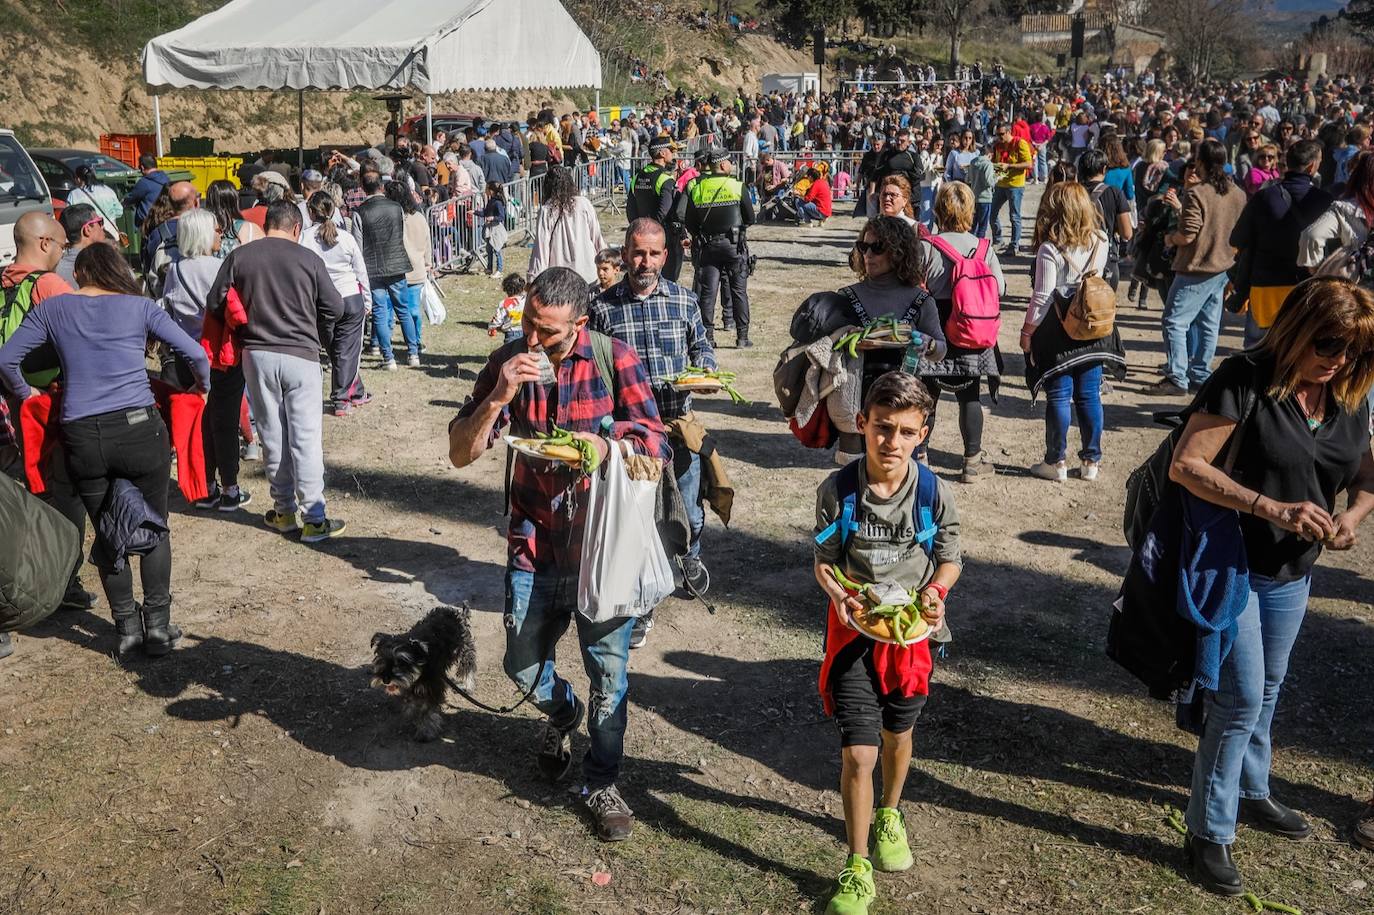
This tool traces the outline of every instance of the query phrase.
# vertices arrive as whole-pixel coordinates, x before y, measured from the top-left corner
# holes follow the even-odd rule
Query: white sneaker
[[[384,371],[392,372],[397,370],[397,365],[394,359],[392,359],[384,362],[381,367]]]
[[[418,368],[421,364],[419,354],[412,354],[408,356],[407,363],[409,367],[414,367]]]
[[[1066,462],[1062,460],[1053,464],[1041,462],[1031,467],[1029,471],[1032,476],[1049,481],[1062,482],[1067,480],[1067,467]]]
[[[1097,480],[1100,469],[1100,462],[1083,460],[1081,464],[1080,474],[1083,481],[1093,481]]]

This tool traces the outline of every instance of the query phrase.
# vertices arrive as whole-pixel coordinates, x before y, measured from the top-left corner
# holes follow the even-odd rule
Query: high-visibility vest
[[[686,190],[690,203],[687,216],[687,228],[692,235],[703,237],[724,234],[743,225],[743,216],[740,205],[744,194],[743,183],[737,179],[726,175],[708,175],[695,179],[689,183]]]

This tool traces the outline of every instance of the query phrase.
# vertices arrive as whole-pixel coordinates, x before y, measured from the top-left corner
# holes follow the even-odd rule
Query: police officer
[[[736,346],[744,349],[753,345],[748,336],[750,314],[747,291],[748,257],[745,230],[755,222],[755,212],[741,181],[731,176],[728,151],[713,147],[706,156],[706,170],[687,184],[676,205],[676,214],[691,239],[695,291],[709,337],[713,343],[715,298],[724,278],[731,306],[724,316],[728,322],[730,310],[735,320]]]
[[[682,234],[681,225],[673,220],[674,208],[676,201],[676,145],[668,136],[660,135],[649,143],[651,161],[633,175],[630,195],[627,202],[627,215],[630,222],[638,218],[652,218],[665,228],[668,245],[668,258],[661,275],[674,283],[679,279],[683,258]]]

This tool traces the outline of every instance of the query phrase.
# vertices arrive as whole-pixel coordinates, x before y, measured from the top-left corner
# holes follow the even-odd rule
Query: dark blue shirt
[[[20,370],[22,360],[45,343],[53,344],[62,365],[63,393],[60,418],[63,423],[100,414],[154,405],[145,364],[145,346],[150,336],[164,343],[189,364],[204,390],[209,388],[210,366],[205,350],[152,301],[140,296],[114,294],[90,296],[72,293],[51,297],[32,310],[0,349],[0,379],[11,394],[23,400],[31,391]]]
[[[140,178],[123,201],[123,205],[127,207],[132,205],[135,210],[136,226],[141,226],[156,199],[160,196],[162,189],[170,183],[169,177],[162,170],[154,170]]]

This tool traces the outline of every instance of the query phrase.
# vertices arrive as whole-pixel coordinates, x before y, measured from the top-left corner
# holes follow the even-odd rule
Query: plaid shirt
[[[629,441],[637,453],[657,456],[666,463],[673,455],[642,365],[632,349],[618,341],[613,342],[614,396],[607,390],[595,361],[588,331],[584,328],[572,350],[557,367],[557,401],[551,403],[549,395],[554,389],[535,383],[526,384],[496,422],[490,444],[494,444],[508,423],[516,436],[530,437],[537,431],[550,432],[553,424],[574,432],[600,433],[604,417],[614,419],[607,438]],[[561,572],[575,572],[579,566],[590,481],[562,463],[515,456],[508,537],[508,566],[527,572],[553,568]],[[504,362],[528,348],[525,339],[509,342],[492,353],[477,378],[472,392],[457,415],[460,419],[472,415],[493,390]]]
[[[622,280],[598,296],[591,305],[589,327],[628,343],[643,361],[661,416],[672,419],[685,415],[691,409],[691,396],[676,389],[668,382],[689,365],[714,370],[717,366],[713,348],[707,337],[695,294],[688,289],[665,279],[660,279],[656,290],[642,298],[634,294],[627,279]]]
[[[367,199],[368,195],[359,185],[344,191],[342,211],[346,217],[350,217],[359,205]]]

